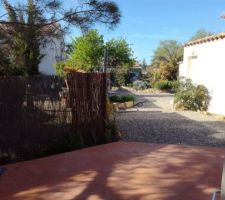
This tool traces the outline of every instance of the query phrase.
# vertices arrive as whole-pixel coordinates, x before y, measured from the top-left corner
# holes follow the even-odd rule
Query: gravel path
[[[144,107],[136,109],[131,109],[128,111],[122,111],[117,114],[117,119],[120,130],[122,134],[122,140],[127,141],[147,142],[152,143],[184,144],[187,145],[212,146],[225,147],[225,122],[220,121],[213,116],[207,116],[200,113],[187,111],[178,112],[173,110],[173,108],[170,102],[174,97],[170,94],[165,93],[163,94],[142,94],[132,92],[136,95],[137,101],[144,101]],[[121,94],[126,92],[120,92]]]

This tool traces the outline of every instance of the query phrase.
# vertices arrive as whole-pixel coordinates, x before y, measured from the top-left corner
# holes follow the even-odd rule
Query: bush
[[[170,81],[166,80],[159,80],[161,81],[154,82],[152,86],[154,86],[152,87],[158,89],[163,90],[170,90],[171,88]]]
[[[169,81],[170,91],[170,92],[175,93],[178,91],[179,83],[179,81]]]
[[[129,69],[125,67],[121,67],[117,68],[114,72],[111,73],[111,77],[110,77],[113,83],[114,81],[115,85],[120,86],[126,86],[131,83],[131,74],[129,73]]]
[[[180,107],[183,107],[184,109],[196,111],[198,110],[202,111],[206,111],[208,108],[209,103],[211,98],[208,90],[205,86],[201,85],[194,85],[190,79],[182,79],[179,81],[179,85],[175,94],[175,96],[174,103]]]
[[[112,103],[116,103],[114,102],[118,103],[122,103],[130,101],[135,101],[135,97],[131,95],[125,95],[121,96],[113,95],[114,96],[110,96],[109,98]]]
[[[161,79],[161,75],[159,69],[154,67],[150,67],[147,71],[149,78],[149,79],[151,83],[159,81]]]
[[[135,90],[143,90],[148,88],[151,86],[147,83],[149,82],[138,80],[137,80],[133,82],[133,86]]]
[[[54,66],[55,70],[57,75],[64,78],[66,75],[64,71],[64,69],[67,65],[67,62],[65,61],[59,61],[61,62],[57,62]]]

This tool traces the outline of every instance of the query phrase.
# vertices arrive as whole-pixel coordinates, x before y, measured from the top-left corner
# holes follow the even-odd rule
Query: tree
[[[161,74],[163,75],[167,74],[166,78],[169,80],[172,80],[177,79],[177,75],[179,67],[179,65],[183,58],[183,50],[182,45],[177,42],[178,41],[170,40],[164,40],[166,41],[161,41],[159,46],[154,52],[153,59],[152,57],[152,62],[151,66],[154,68],[160,68]],[[164,70],[165,72],[162,71]]]
[[[65,33],[66,33],[69,27],[73,26],[81,28],[83,31],[87,31],[94,24],[99,22],[107,25],[112,28],[119,23],[121,15],[118,7],[114,2],[99,0],[76,0],[74,8],[65,9],[61,0],[27,0],[26,4],[22,5],[21,4],[15,5],[6,0],[0,0],[4,6],[5,13],[0,16],[0,31],[9,46],[10,52],[10,59],[13,65],[19,69],[22,74],[38,74],[38,66],[41,60],[42,56],[39,48],[41,44],[46,42],[44,38],[56,37],[57,29]]]
[[[71,67],[73,67],[87,71],[97,71],[100,69],[103,56],[104,48],[104,41],[103,36],[99,34],[97,30],[91,30],[84,35],[80,37],[75,38],[72,43],[72,50],[68,63]]]
[[[60,0],[32,0],[32,3],[37,9],[41,14],[42,20],[36,21],[34,25],[42,28],[52,24],[63,22],[61,23],[62,29],[67,29],[69,25],[73,25],[79,27],[83,30],[87,30],[96,23],[102,23],[108,25],[112,28],[119,23],[121,16],[120,10],[115,2],[108,0],[75,0],[73,6],[67,9],[64,2]],[[6,12],[0,15],[0,24],[5,25],[16,26],[20,25],[29,26],[33,26],[33,23],[22,21],[12,20],[14,21],[8,21],[7,16],[9,15],[5,7],[5,11]],[[24,5],[19,4],[15,5],[11,3],[7,0],[0,0],[4,6],[6,5],[10,5],[10,9],[17,14],[20,12],[27,12],[29,5],[31,1],[27,0],[27,3]]]
[[[204,29],[200,29],[195,33],[196,34],[192,36],[189,41],[192,41],[197,40],[202,38],[207,37],[212,35],[212,33],[207,31]]]
[[[35,4],[33,0],[27,0],[27,9],[23,11],[20,5],[21,9],[16,13],[12,6],[5,0],[3,2],[8,15],[8,22],[17,22],[18,24],[14,26],[10,26],[8,25],[3,28],[2,34],[4,39],[6,40],[5,45],[7,44],[9,51],[11,66],[15,69],[11,70],[12,74],[29,74],[31,75],[38,74],[38,66],[41,60],[42,56],[39,51],[39,47],[42,39],[39,27],[34,24],[43,21],[42,16]],[[29,23],[29,27],[18,23]]]
[[[66,66],[86,71],[99,71],[103,64],[104,54],[104,49],[108,49],[108,67],[112,69],[114,73],[116,71],[122,72],[127,74],[129,68],[133,66],[134,61],[132,51],[129,45],[125,39],[113,39],[105,44],[104,41],[104,37],[96,30],[90,30],[82,36],[75,38],[70,46],[70,51],[68,60],[61,62],[57,63],[55,67],[58,75],[63,76],[63,70]]]
[[[108,51],[108,66],[111,70],[111,81],[115,84],[119,86],[123,85],[127,85],[130,82],[129,69],[134,65],[135,61],[133,57],[133,52],[130,46],[125,39],[121,38],[119,39],[112,39],[106,43],[106,47]]]
[[[114,68],[122,67],[126,65],[128,67],[132,67],[134,63],[133,54],[132,50],[130,46],[125,39],[121,38],[119,39],[112,39],[106,43],[106,47],[108,51],[108,67],[116,69]]]

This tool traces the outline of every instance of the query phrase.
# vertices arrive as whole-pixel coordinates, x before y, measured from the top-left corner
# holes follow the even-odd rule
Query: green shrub
[[[135,101],[135,97],[131,95],[124,95],[119,98],[119,102],[124,103],[122,102]]]
[[[175,94],[174,104],[179,105],[179,106],[184,108],[184,109],[196,111],[198,110],[202,111],[206,111],[208,108],[209,103],[211,98],[208,90],[205,86],[201,85],[194,85],[190,79],[187,79],[183,78],[179,81],[179,85]]]
[[[129,72],[129,69],[125,67],[120,67],[116,69],[113,73],[111,77],[113,81],[118,86],[126,86],[131,83],[131,76]]]
[[[119,102],[119,96],[115,95],[113,95],[109,97],[110,102]]]
[[[152,84],[153,88],[159,89],[162,90],[170,90],[171,88],[170,81],[166,80],[162,80],[155,82]]]
[[[109,97],[109,98],[112,103],[119,102],[117,103],[122,103],[130,101],[135,101],[135,97],[131,95],[124,95],[120,96],[114,95],[112,96]]]
[[[67,65],[67,62],[65,61],[59,61],[61,62],[57,62],[54,66],[55,70],[57,75],[64,78],[66,75],[64,71],[64,69]]]
[[[179,85],[179,81],[169,81],[170,91],[170,92],[175,93],[177,92]]]
[[[148,88],[151,86],[147,83],[149,82],[138,80],[137,80],[133,82],[133,86],[135,90],[143,90]]]

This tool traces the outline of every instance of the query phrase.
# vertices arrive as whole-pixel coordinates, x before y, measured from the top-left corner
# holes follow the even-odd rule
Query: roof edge
[[[184,45],[184,47],[187,47],[201,44],[217,40],[224,39],[225,37],[225,32],[220,32],[222,33],[214,34],[216,35],[209,36],[199,39],[192,41],[189,42]]]

